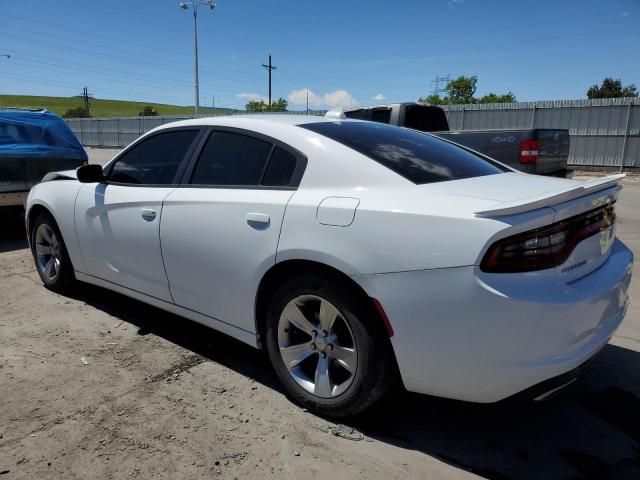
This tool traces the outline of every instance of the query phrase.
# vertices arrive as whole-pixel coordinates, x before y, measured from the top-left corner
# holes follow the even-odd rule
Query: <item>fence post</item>
[[[622,173],[624,168],[625,163],[625,159],[627,147],[630,125],[630,119],[633,100],[630,100],[628,105],[626,122],[625,131],[623,142],[622,153],[620,168],[620,173]]]
[[[529,128],[534,129],[535,127],[535,123],[536,109],[536,105],[534,104],[532,108],[532,114],[531,123],[531,127]]]
[[[465,109],[463,106],[461,112],[461,117],[460,126],[459,130],[462,131],[464,130],[464,115]]]

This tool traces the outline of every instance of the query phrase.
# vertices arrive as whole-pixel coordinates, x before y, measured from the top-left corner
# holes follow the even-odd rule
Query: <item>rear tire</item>
[[[268,311],[266,330],[266,343],[270,359],[278,376],[291,397],[302,406],[327,417],[339,418],[357,415],[377,402],[391,387],[395,377],[390,342],[386,339],[365,299],[354,293],[352,289],[328,277],[317,275],[304,275],[289,279],[275,294]]]
[[[57,293],[61,293],[69,289],[75,280],[73,266],[70,259],[60,231],[53,217],[47,213],[40,213],[36,218],[31,226],[30,239],[32,252],[38,273],[45,287]]]

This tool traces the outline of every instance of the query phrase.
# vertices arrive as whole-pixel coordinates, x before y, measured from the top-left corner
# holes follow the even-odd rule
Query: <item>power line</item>
[[[271,108],[272,98],[272,70],[274,70],[278,68],[272,65],[272,58],[270,53],[269,55],[269,61],[268,65],[262,64],[262,68],[263,67],[268,70],[268,101],[269,109]]]

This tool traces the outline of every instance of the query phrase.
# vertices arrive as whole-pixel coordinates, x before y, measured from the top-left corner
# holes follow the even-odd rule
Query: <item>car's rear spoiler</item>
[[[599,191],[616,186],[621,189],[619,182],[626,174],[615,174],[583,182],[554,192],[542,194],[506,202],[501,202],[497,203],[490,208],[476,211],[473,213],[479,217],[488,217],[509,215],[531,211],[536,209],[555,205]]]

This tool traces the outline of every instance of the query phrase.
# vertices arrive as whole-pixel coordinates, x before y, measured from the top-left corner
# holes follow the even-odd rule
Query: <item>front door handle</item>
[[[156,215],[156,211],[153,209],[147,208],[143,208],[145,209],[141,209],[141,215],[144,220],[148,221],[152,221],[155,219]]]

